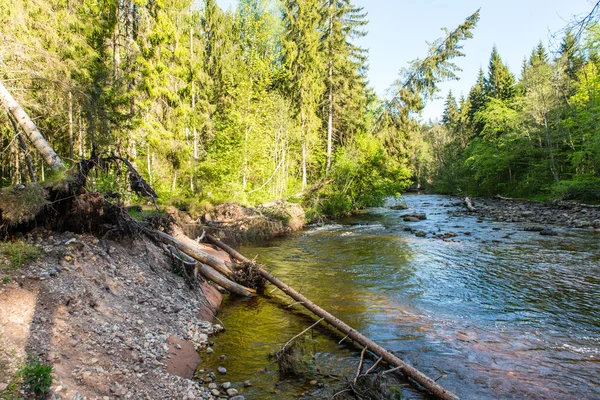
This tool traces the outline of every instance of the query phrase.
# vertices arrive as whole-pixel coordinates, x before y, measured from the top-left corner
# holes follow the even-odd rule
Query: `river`
[[[526,225],[477,220],[475,216],[456,215],[456,199],[433,195],[409,195],[405,198],[410,210],[398,211],[385,207],[371,209],[365,214],[310,228],[294,236],[272,241],[265,245],[242,248],[240,252],[269,266],[271,272],[321,306],[465,399],[600,399],[600,232],[553,227],[560,236],[549,237],[522,230]],[[247,399],[327,398],[344,387],[338,377],[354,378],[361,353],[323,325],[314,329],[300,342],[304,363],[299,366],[305,373],[296,378],[280,377],[277,366],[268,357],[292,337],[311,325],[316,320],[279,291],[268,285],[266,295],[248,300],[226,299],[218,316],[227,330],[214,339],[214,354],[202,354],[209,368],[226,367],[229,372],[218,381],[231,381]],[[403,399],[428,399],[427,394],[402,383],[398,388]],[[418,222],[404,222],[401,215],[409,212],[423,212],[428,219]],[[453,232],[458,236],[447,240],[435,239],[433,234]],[[421,238],[406,230],[407,226],[429,233]],[[251,379],[253,387],[243,388],[239,383]]]

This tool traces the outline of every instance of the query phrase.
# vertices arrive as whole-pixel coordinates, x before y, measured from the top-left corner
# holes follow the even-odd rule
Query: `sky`
[[[450,89],[457,98],[462,94],[467,96],[470,88],[475,82],[480,66],[486,71],[492,49],[495,44],[501,57],[515,75],[520,75],[522,61],[541,40],[550,51],[559,44],[553,36],[571,22],[574,16],[589,12],[594,5],[588,0],[378,0],[353,0],[354,4],[363,8],[368,14],[369,23],[367,27],[368,35],[356,43],[369,50],[369,71],[368,76],[370,84],[381,97],[388,97],[387,90],[398,76],[398,72],[412,60],[425,57],[428,49],[426,42],[431,42],[444,35],[442,26],[452,30],[478,9],[481,13],[480,21],[473,32],[474,37],[465,42],[463,50],[465,57],[456,60],[456,64],[464,71],[458,73],[460,80],[441,84],[437,99],[429,103],[423,112],[424,120],[440,118],[444,107],[444,101]],[[235,7],[237,0],[217,0],[222,8]]]

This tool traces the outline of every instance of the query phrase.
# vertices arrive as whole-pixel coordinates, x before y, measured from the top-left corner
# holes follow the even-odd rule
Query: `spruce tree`
[[[484,89],[485,96],[501,100],[509,100],[513,98],[515,94],[515,80],[514,76],[503,62],[497,50],[496,46],[494,46],[491,55],[488,68],[488,74],[485,80]]]
[[[442,121],[445,126],[450,129],[456,124],[458,118],[459,112],[456,100],[451,90],[448,93],[445,103],[445,105],[442,117]]]

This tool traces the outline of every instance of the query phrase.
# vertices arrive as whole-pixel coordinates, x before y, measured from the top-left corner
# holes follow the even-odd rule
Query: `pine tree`
[[[484,92],[488,97],[503,100],[511,100],[515,94],[515,80],[514,76],[503,62],[495,46],[494,45],[488,67],[488,74],[485,80],[484,88]]]
[[[456,100],[451,90],[448,93],[445,103],[445,105],[442,117],[442,121],[445,126],[450,129],[456,124],[459,114],[459,112]]]

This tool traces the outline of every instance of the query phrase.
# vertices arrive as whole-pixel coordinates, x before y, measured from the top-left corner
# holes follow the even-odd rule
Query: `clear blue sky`
[[[354,0],[354,4],[364,7],[369,15],[368,35],[358,43],[369,50],[370,69],[369,74],[370,84],[380,96],[385,96],[386,90],[398,76],[398,71],[413,59],[425,57],[427,50],[426,41],[432,41],[443,35],[442,26],[452,29],[462,22],[465,18],[481,7],[481,17],[472,39],[466,42],[463,51],[467,55],[456,62],[463,70],[459,75],[461,81],[445,83],[441,86],[440,99],[429,104],[422,115],[426,119],[440,118],[446,93],[451,89],[456,96],[466,95],[475,81],[480,66],[486,70],[492,48],[495,43],[502,58],[516,75],[520,73],[523,57],[529,55],[533,47],[541,40],[548,47],[552,35],[565,27],[573,17],[591,10],[593,4],[587,0],[413,0]],[[235,6],[237,0],[217,0],[224,9]]]

